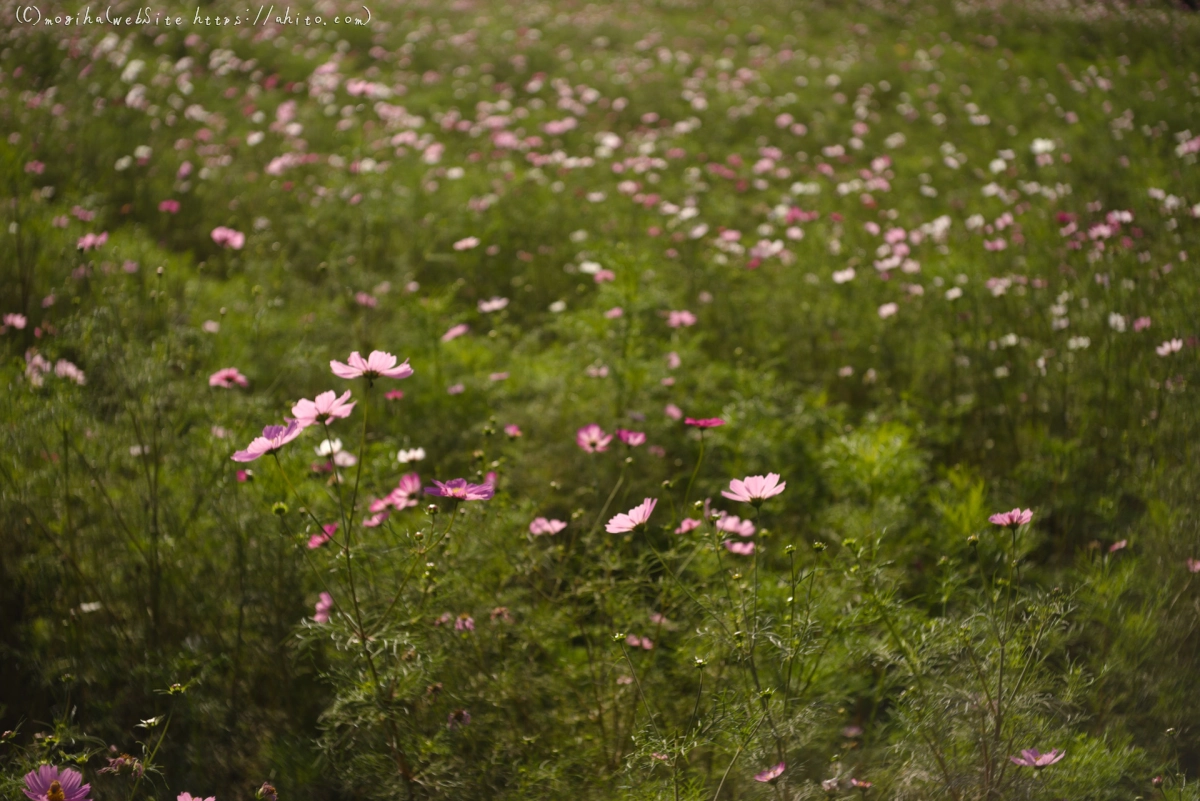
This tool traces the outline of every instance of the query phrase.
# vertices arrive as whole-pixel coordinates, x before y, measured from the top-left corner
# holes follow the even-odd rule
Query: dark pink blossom
[[[724,425],[725,421],[720,418],[693,418],[689,417],[684,420],[686,425],[692,426],[698,428],[704,429],[718,427]]]

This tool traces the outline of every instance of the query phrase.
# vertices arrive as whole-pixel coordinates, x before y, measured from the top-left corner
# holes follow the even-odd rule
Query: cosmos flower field
[[[1200,799],[1200,417],[1194,396],[1200,341],[1200,15],[1168,2],[949,0],[844,3],[387,1],[366,7],[330,0],[283,12],[219,1],[143,19],[127,1],[81,23],[82,9],[5,4],[0,42],[0,158],[4,213],[0,275],[0,798],[40,801],[324,801],[390,799],[949,799],[953,801]]]

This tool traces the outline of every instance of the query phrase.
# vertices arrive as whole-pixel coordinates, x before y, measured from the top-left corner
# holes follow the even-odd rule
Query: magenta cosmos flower
[[[1026,749],[1022,751],[1020,756],[1010,756],[1010,760],[1016,765],[1040,769],[1059,761],[1065,756],[1065,752],[1057,749],[1053,749],[1049,752],[1043,754],[1036,749]]]
[[[445,482],[433,480],[434,487],[426,487],[424,491],[428,495],[451,498],[458,500],[490,500],[494,495],[495,489],[493,484],[486,483],[482,484],[471,484],[461,477]]]
[[[544,517],[537,517],[529,524],[529,531],[535,535],[551,535],[556,534],[561,531],[566,527],[567,523],[556,519],[548,519]]]
[[[686,425],[692,426],[698,428],[704,429],[718,427],[724,425],[725,421],[720,418],[693,418],[689,417],[684,420]]]
[[[308,427],[317,423],[328,423],[335,419],[341,419],[349,416],[356,402],[348,401],[351,395],[351,391],[347,391],[339,397],[331,390],[320,394],[313,400],[301,399],[292,408],[292,413],[302,428]]]
[[[577,430],[576,442],[579,447],[589,453],[606,451],[612,440],[612,436],[605,433],[599,425],[592,423]]]
[[[403,379],[412,375],[414,371],[406,359],[403,363],[397,365],[397,357],[389,353],[373,350],[366,360],[356,351],[351,353],[347,364],[332,359],[330,363],[332,372],[338,377],[346,379],[384,377],[398,379]]]
[[[216,801],[215,796],[205,798],[198,796],[194,796],[186,792],[182,792],[177,796],[177,801]]]
[[[645,525],[657,504],[657,499],[651,498],[645,498],[643,503],[626,513],[617,514],[607,522],[606,531],[613,534],[630,532]]]
[[[70,768],[60,768],[49,765],[42,765],[36,771],[32,771],[24,776],[25,787],[23,791],[26,796],[33,801],[89,801],[90,785],[82,784],[82,773]]]
[[[1016,508],[1010,511],[994,514],[989,517],[989,522],[1001,526],[1006,526],[1016,527],[1030,522],[1032,518],[1032,510]]]
[[[273,453],[281,449],[284,445],[298,437],[303,429],[296,420],[285,418],[286,426],[273,425],[265,427],[261,436],[254,439],[245,450],[235,452],[231,459],[238,462],[248,462],[253,461],[266,454]]]
[[[765,476],[748,476],[744,479],[731,479],[729,490],[723,490],[722,494],[726,499],[758,505],[764,500],[775,496],[783,492],[786,487],[786,482],[780,482],[780,476],[774,473],[770,473]]]
[[[231,367],[221,369],[214,373],[209,378],[209,387],[231,388],[235,385],[243,387],[248,387],[248,379],[236,368]]]
[[[307,544],[308,549],[312,550],[319,548],[329,541],[336,532],[338,528],[338,523],[330,523],[322,525],[322,531],[311,535]]]
[[[765,770],[755,775],[755,780],[761,782],[769,782],[779,777],[786,769],[786,762],[781,762],[776,765]]]

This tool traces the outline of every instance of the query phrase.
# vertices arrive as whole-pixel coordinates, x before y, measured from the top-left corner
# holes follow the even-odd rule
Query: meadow
[[[1200,15],[1168,2],[940,0],[830,2],[387,0],[380,6],[317,0],[310,6],[36,7],[4,1],[0,37],[0,627],[0,798],[40,801],[325,801],[391,799],[858,799],[970,801],[1200,799],[1200,412],[1192,402],[1200,341]]]

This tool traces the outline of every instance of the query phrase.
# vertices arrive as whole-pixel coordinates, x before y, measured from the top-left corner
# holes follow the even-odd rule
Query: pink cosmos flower
[[[1194,574],[1196,573],[1200,573],[1200,559],[1190,558],[1186,560],[1186,566],[1189,572]]]
[[[607,319],[617,319],[623,316],[623,308],[619,307],[614,307],[605,312],[604,315]]]
[[[3,315],[3,325],[7,327],[10,326],[18,330],[23,330],[27,324],[27,319],[24,315],[17,313],[11,313]]]
[[[77,248],[83,251],[87,251],[95,248],[99,248],[107,242],[108,236],[107,231],[100,234],[89,233],[80,238],[77,242]]]
[[[1142,316],[1134,320],[1133,327],[1134,332],[1139,332],[1150,327],[1152,323],[1151,318],[1146,316]]]
[[[413,369],[408,363],[407,359],[397,366],[397,357],[389,353],[377,351],[372,351],[366,360],[356,351],[351,353],[347,364],[334,360],[330,362],[331,369],[335,376],[346,379],[384,377],[398,379],[403,379],[413,375]]]
[[[507,436],[514,439],[522,436],[522,432],[518,425],[514,424],[509,424],[504,427],[504,431]]]
[[[456,631],[475,631],[475,626],[473,618],[467,613],[462,613],[456,618],[454,627]]]
[[[183,792],[177,796],[177,801],[216,801],[215,796],[204,798],[197,796],[193,796],[189,793]]]
[[[632,509],[627,513],[617,514],[607,522],[606,531],[611,534],[631,532],[646,524],[657,503],[657,499],[651,498],[645,498],[643,503]]]
[[[755,548],[755,542],[749,542],[733,541],[732,540],[723,542],[726,549],[736,555],[740,555],[745,556],[754,554]]]
[[[731,479],[729,490],[722,490],[723,497],[736,501],[758,505],[764,500],[775,496],[783,492],[786,486],[786,482],[779,482],[780,474],[770,473],[765,476],[748,476],[744,479]]]
[[[363,519],[363,527],[372,528],[381,526],[388,518],[391,513],[385,510],[371,515]]]
[[[489,381],[495,382],[500,381],[507,380],[511,375],[507,372],[497,372],[489,374]]]
[[[480,240],[476,237],[468,237],[457,241],[453,245],[453,249],[457,251],[463,251],[475,248],[480,244]]]
[[[680,420],[683,416],[682,410],[676,405],[671,402],[664,407],[664,414],[674,420]]]
[[[405,474],[401,477],[397,486],[385,498],[375,502],[370,506],[370,511],[377,512],[389,506],[399,510],[416,506],[418,502],[415,498],[421,494],[421,481],[418,473],[413,472]]]
[[[1027,509],[1023,511],[1019,508],[1016,508],[1011,511],[994,514],[989,517],[989,522],[1001,526],[1010,527],[1016,527],[1030,522],[1032,518],[1032,510]]]
[[[886,319],[896,314],[898,310],[898,305],[892,301],[881,305],[878,309],[878,314],[881,319]]]
[[[261,436],[254,439],[245,450],[235,452],[231,459],[238,462],[248,462],[253,461],[266,454],[274,453],[299,436],[303,429],[295,419],[285,419],[287,426],[271,425],[264,428]]]
[[[245,376],[241,374],[237,368],[230,367],[221,369],[214,373],[209,378],[209,387],[232,388],[235,384],[242,387],[248,387],[248,380]]]
[[[1109,547],[1108,551],[1110,554],[1115,553],[1126,548],[1128,544],[1128,541],[1123,539],[1114,543]]]
[[[469,325],[465,324],[458,324],[453,326],[444,333],[441,338],[441,342],[449,342],[467,333],[469,329]]]
[[[578,429],[576,438],[577,446],[590,453],[606,451],[612,439],[612,435],[607,435],[598,425],[593,423]]]
[[[82,773],[70,768],[60,768],[49,765],[42,765],[36,771],[32,771],[24,776],[25,787],[22,792],[33,801],[89,801],[90,785],[82,784]]]
[[[292,408],[292,413],[303,428],[319,423],[326,423],[349,416],[356,402],[347,402],[352,392],[348,390],[339,397],[332,390],[316,395],[315,400],[300,399]]]
[[[465,390],[465,385],[461,383],[457,383],[452,385],[447,388],[447,393],[451,395],[455,395],[462,394]]]
[[[769,782],[779,777],[786,770],[786,762],[781,762],[776,765],[766,769],[755,775],[754,779],[759,782]]]
[[[872,782],[855,778],[850,778],[850,787],[866,790],[873,786]]]
[[[533,520],[529,526],[530,533],[536,535],[552,535],[556,534],[565,528],[568,523],[555,519],[548,519],[544,517],[538,517]]]
[[[1065,756],[1065,752],[1057,749],[1053,749],[1049,752],[1043,754],[1036,749],[1026,749],[1021,752],[1021,756],[1010,756],[1010,760],[1015,764],[1019,766],[1032,767],[1040,769],[1059,761]]]
[[[755,534],[756,529],[752,521],[748,520],[743,520],[736,516],[723,514],[720,519],[716,522],[716,528],[721,531],[737,534],[742,537],[750,537]]]
[[[332,523],[328,524],[324,524],[321,532],[313,534],[308,541],[307,545],[308,549],[313,550],[322,546],[330,540],[338,527],[338,523]]]
[[[693,326],[697,321],[697,318],[690,311],[684,310],[673,311],[668,312],[668,325],[673,328]]]
[[[245,243],[245,235],[242,233],[224,226],[217,226],[211,233],[211,237],[215,243],[224,247],[236,250],[241,250]]]
[[[666,357],[667,361],[668,369],[678,369],[683,362],[677,352],[672,351],[668,353]]]
[[[321,592],[319,598],[315,606],[315,613],[312,619],[319,624],[329,623],[330,613],[334,605],[332,597],[328,592]]]
[[[1181,350],[1183,346],[1183,341],[1177,338],[1165,341],[1160,345],[1155,348],[1157,355],[1164,357]]]
[[[171,199],[167,199],[160,202],[157,209],[161,212],[172,214],[176,214],[180,209],[180,204],[177,200]]]
[[[482,500],[490,500],[494,495],[494,485],[486,483],[482,484],[472,484],[460,477],[447,482],[433,481],[434,487],[425,487],[425,493],[429,495],[469,501]]]
[[[693,418],[689,417],[684,420],[686,425],[692,426],[698,428],[704,429],[718,427],[724,425],[725,421],[720,418]]]
[[[398,400],[404,398],[404,392],[401,390],[390,390],[384,394],[385,399],[390,400]]]
[[[641,432],[637,432],[619,428],[616,432],[617,436],[622,442],[631,447],[636,447],[645,443],[646,439],[645,433]]]
[[[611,282],[615,280],[615,272],[608,269],[600,269],[592,276],[595,283]]]
[[[54,370],[56,376],[74,381],[81,386],[86,384],[86,377],[83,371],[70,361],[64,359],[60,359],[55,363]],[[37,329],[35,329],[35,334],[37,333]]]
[[[675,534],[685,534],[697,528],[702,524],[700,520],[691,518],[685,518],[675,530]]]
[[[501,297],[494,297],[488,300],[480,300],[478,303],[478,310],[482,313],[489,313],[502,310],[509,304],[509,299]]]

